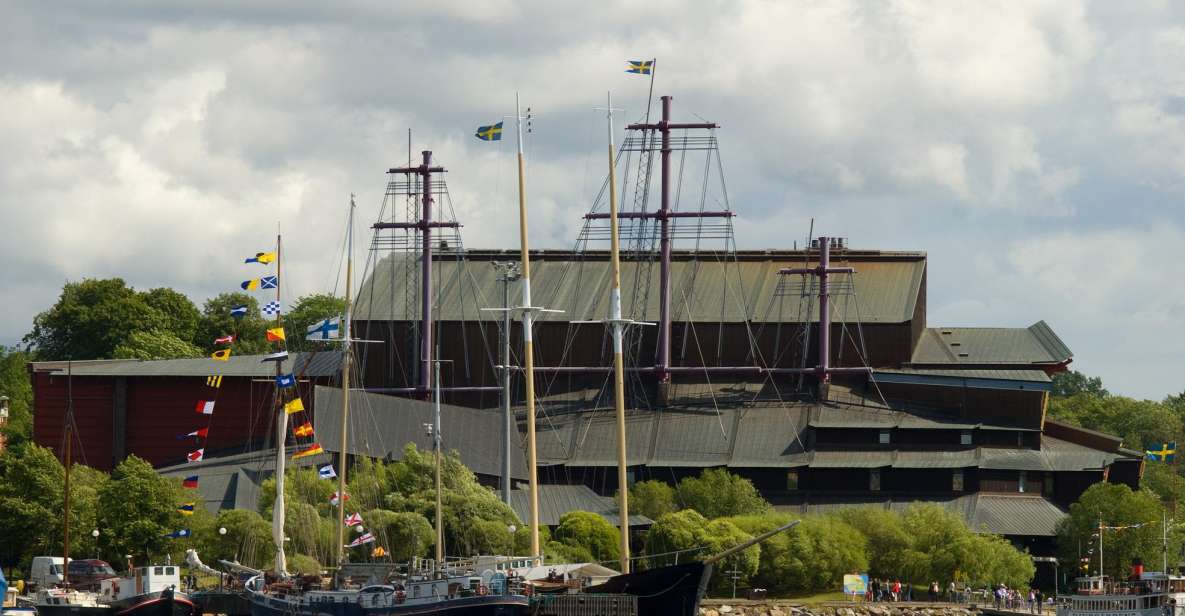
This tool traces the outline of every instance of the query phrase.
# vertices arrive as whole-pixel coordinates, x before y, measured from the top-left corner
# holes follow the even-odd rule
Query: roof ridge
[[[1068,347],[1044,320],[1040,320],[1027,328],[1030,333],[1035,337],[1040,345],[1057,361],[1064,361],[1073,357],[1073,353]]]

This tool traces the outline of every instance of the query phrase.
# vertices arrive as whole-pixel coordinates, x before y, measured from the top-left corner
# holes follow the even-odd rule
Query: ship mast
[[[347,467],[347,439],[349,400],[351,349],[351,324],[353,236],[355,203],[353,194],[351,195],[348,219],[347,242],[347,258],[344,321],[343,326],[344,330],[342,352],[342,372],[341,376],[342,404],[338,466],[338,487],[337,564],[339,569],[344,559],[345,498]]]
[[[72,388],[72,361],[68,361],[67,368],[67,409],[64,430],[65,441],[64,452],[64,494],[63,555],[62,586],[69,588],[69,527],[71,503],[70,492],[70,478],[72,463],[72,446],[74,422]]]
[[[273,506],[273,539],[276,545],[275,564],[275,573],[282,577],[286,576],[286,558],[284,545],[285,506],[284,489],[285,481],[286,447],[288,424],[287,412],[279,407],[280,398],[278,386],[276,386],[273,398],[273,412],[279,410],[277,423],[276,444],[277,455],[276,462],[276,494]],[[280,302],[281,237],[278,232],[276,240],[276,300]],[[276,361],[276,377],[282,376],[282,362]],[[276,328],[281,326],[281,310],[276,312]]]
[[[619,500],[619,519],[621,536],[620,563],[622,573],[630,573],[629,521],[626,440],[625,425],[623,331],[628,322],[622,318],[621,297],[621,280],[619,250],[619,225],[617,215],[614,130],[612,100],[611,93],[607,93],[608,160],[609,168],[609,211],[611,248],[610,253],[612,276],[612,284],[610,292],[610,322],[612,329],[614,356],[614,374]]]
[[[438,573],[443,572],[444,568],[444,538],[441,469],[442,457],[441,412],[441,391],[440,360],[436,360],[433,364],[435,381],[434,407],[432,430],[434,457],[435,509],[435,531],[436,535],[435,555],[436,569]]]

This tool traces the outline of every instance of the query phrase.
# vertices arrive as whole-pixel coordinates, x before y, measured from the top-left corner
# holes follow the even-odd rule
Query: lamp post
[[[99,548],[98,539],[101,533],[98,529],[93,529],[91,533],[92,537],[94,538],[96,554],[95,558],[98,560],[99,558]]]

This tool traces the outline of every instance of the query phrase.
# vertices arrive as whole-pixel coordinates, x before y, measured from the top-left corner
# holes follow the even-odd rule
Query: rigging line
[[[728,438],[728,433],[723,423],[722,414],[717,403],[716,395],[709,370],[704,369],[704,377],[708,386],[707,390],[711,399],[712,405],[718,421],[722,436],[726,439]],[[694,345],[698,355],[701,366],[706,366],[706,362],[704,358],[697,332],[692,327],[691,332],[694,341]],[[693,318],[686,300],[686,294],[682,293],[684,300],[684,306],[689,321]]]

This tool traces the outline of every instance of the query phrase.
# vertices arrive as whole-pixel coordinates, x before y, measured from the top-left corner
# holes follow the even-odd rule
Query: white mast
[[[276,466],[276,494],[273,506],[273,539],[276,545],[275,564],[275,573],[281,577],[286,577],[286,558],[284,546],[285,507],[284,488],[285,482],[286,444],[288,424],[287,413],[279,403],[280,399],[278,384],[275,390],[273,410],[279,410],[277,423],[276,444],[277,453]],[[276,248],[276,300],[280,302],[281,237],[278,232]],[[276,377],[282,375],[282,362],[276,362]],[[277,310],[276,319],[277,328],[281,323],[281,312]]]
[[[435,494],[435,523],[436,543],[435,550],[436,570],[442,573],[444,569],[444,539],[442,493],[441,464],[442,458],[441,411],[441,390],[440,361],[438,360],[433,364],[435,372],[435,384],[434,407],[432,430],[435,468],[434,472]]]
[[[337,564],[339,568],[344,560],[345,501],[347,466],[346,462],[349,401],[351,348],[352,257],[353,253],[353,219],[355,207],[354,197],[351,193],[347,235],[347,255],[345,305],[343,324],[342,369],[341,383],[342,393],[342,408],[340,430],[340,442],[337,473],[339,478],[338,485]]]

